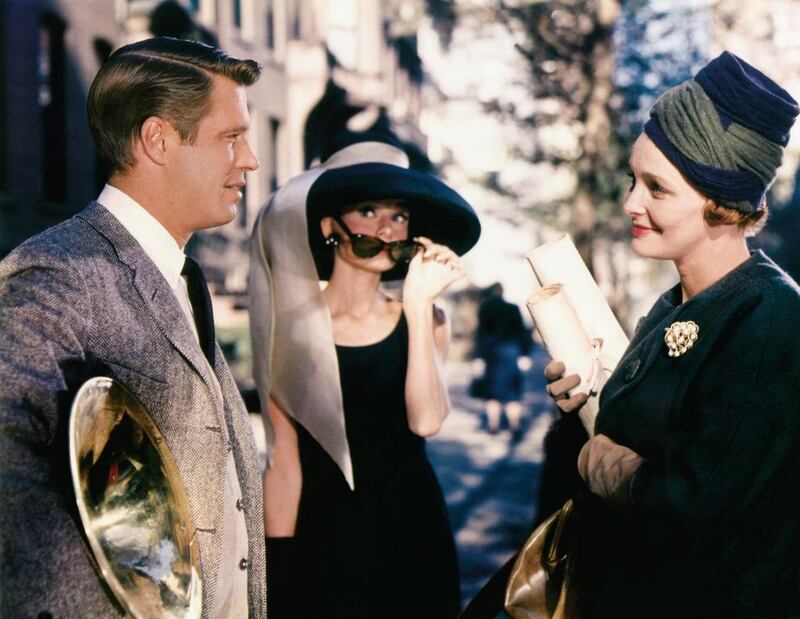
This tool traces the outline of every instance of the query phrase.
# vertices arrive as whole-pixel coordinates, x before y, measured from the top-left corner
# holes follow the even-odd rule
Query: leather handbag
[[[513,619],[579,619],[576,588],[571,585],[572,566],[570,548],[574,523],[573,500],[568,500],[563,507],[552,515],[535,529],[522,548],[512,569],[505,593],[505,612]]]

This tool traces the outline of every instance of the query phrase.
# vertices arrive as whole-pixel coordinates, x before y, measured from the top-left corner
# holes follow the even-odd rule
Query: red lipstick
[[[631,233],[634,238],[638,238],[647,234],[655,231],[654,228],[649,227],[636,224],[631,225]]]

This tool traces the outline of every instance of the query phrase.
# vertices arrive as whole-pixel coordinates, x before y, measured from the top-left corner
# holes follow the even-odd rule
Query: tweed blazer
[[[55,617],[102,617],[119,615],[119,609],[95,569],[82,533],[69,478],[67,428],[69,407],[77,389],[86,379],[100,375],[113,377],[128,387],[149,411],[174,456],[188,495],[200,552],[204,616],[208,617],[218,578],[223,515],[225,456],[232,449],[240,485],[249,541],[248,588],[250,617],[266,616],[266,585],[261,478],[248,416],[221,351],[216,347],[216,381],[176,298],[160,272],[125,228],[103,207],[93,202],[83,212],[27,241],[0,262],[0,556],[0,617],[35,617],[44,611]]]

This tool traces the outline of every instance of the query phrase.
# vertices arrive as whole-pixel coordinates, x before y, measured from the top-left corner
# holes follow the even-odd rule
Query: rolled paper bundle
[[[602,348],[603,366],[609,375],[623,355],[628,345],[629,341],[594,279],[586,266],[569,235],[564,234],[553,241],[544,244],[530,251],[526,256],[540,285],[545,287],[558,283],[562,285],[563,291],[577,314],[586,334],[591,338],[601,338],[603,342]]]
[[[580,418],[589,435],[593,436],[595,418],[599,409],[599,386],[601,378],[599,374],[599,343],[593,341],[586,333],[575,309],[565,295],[561,284],[554,284],[540,289],[529,298],[526,304],[536,326],[551,357],[564,363],[566,367],[565,375],[576,374],[581,377],[581,382],[573,393],[585,392],[591,396],[579,412]]]

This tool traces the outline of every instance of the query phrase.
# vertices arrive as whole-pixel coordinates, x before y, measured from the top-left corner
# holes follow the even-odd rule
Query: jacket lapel
[[[600,406],[602,411],[609,408],[612,403],[631,389],[647,374],[657,359],[660,348],[658,341],[663,337],[663,331],[660,323],[666,323],[669,316],[680,310],[668,301],[674,290],[661,296],[649,314],[641,322],[628,348],[602,392]]]
[[[133,284],[160,330],[203,380],[213,397],[219,423],[224,427],[223,405],[218,385],[189,324],[173,292],[154,263],[147,256],[138,243],[110,212],[97,203],[92,203],[86,210],[78,215],[84,219],[113,245],[121,262],[128,266],[133,272]]]

